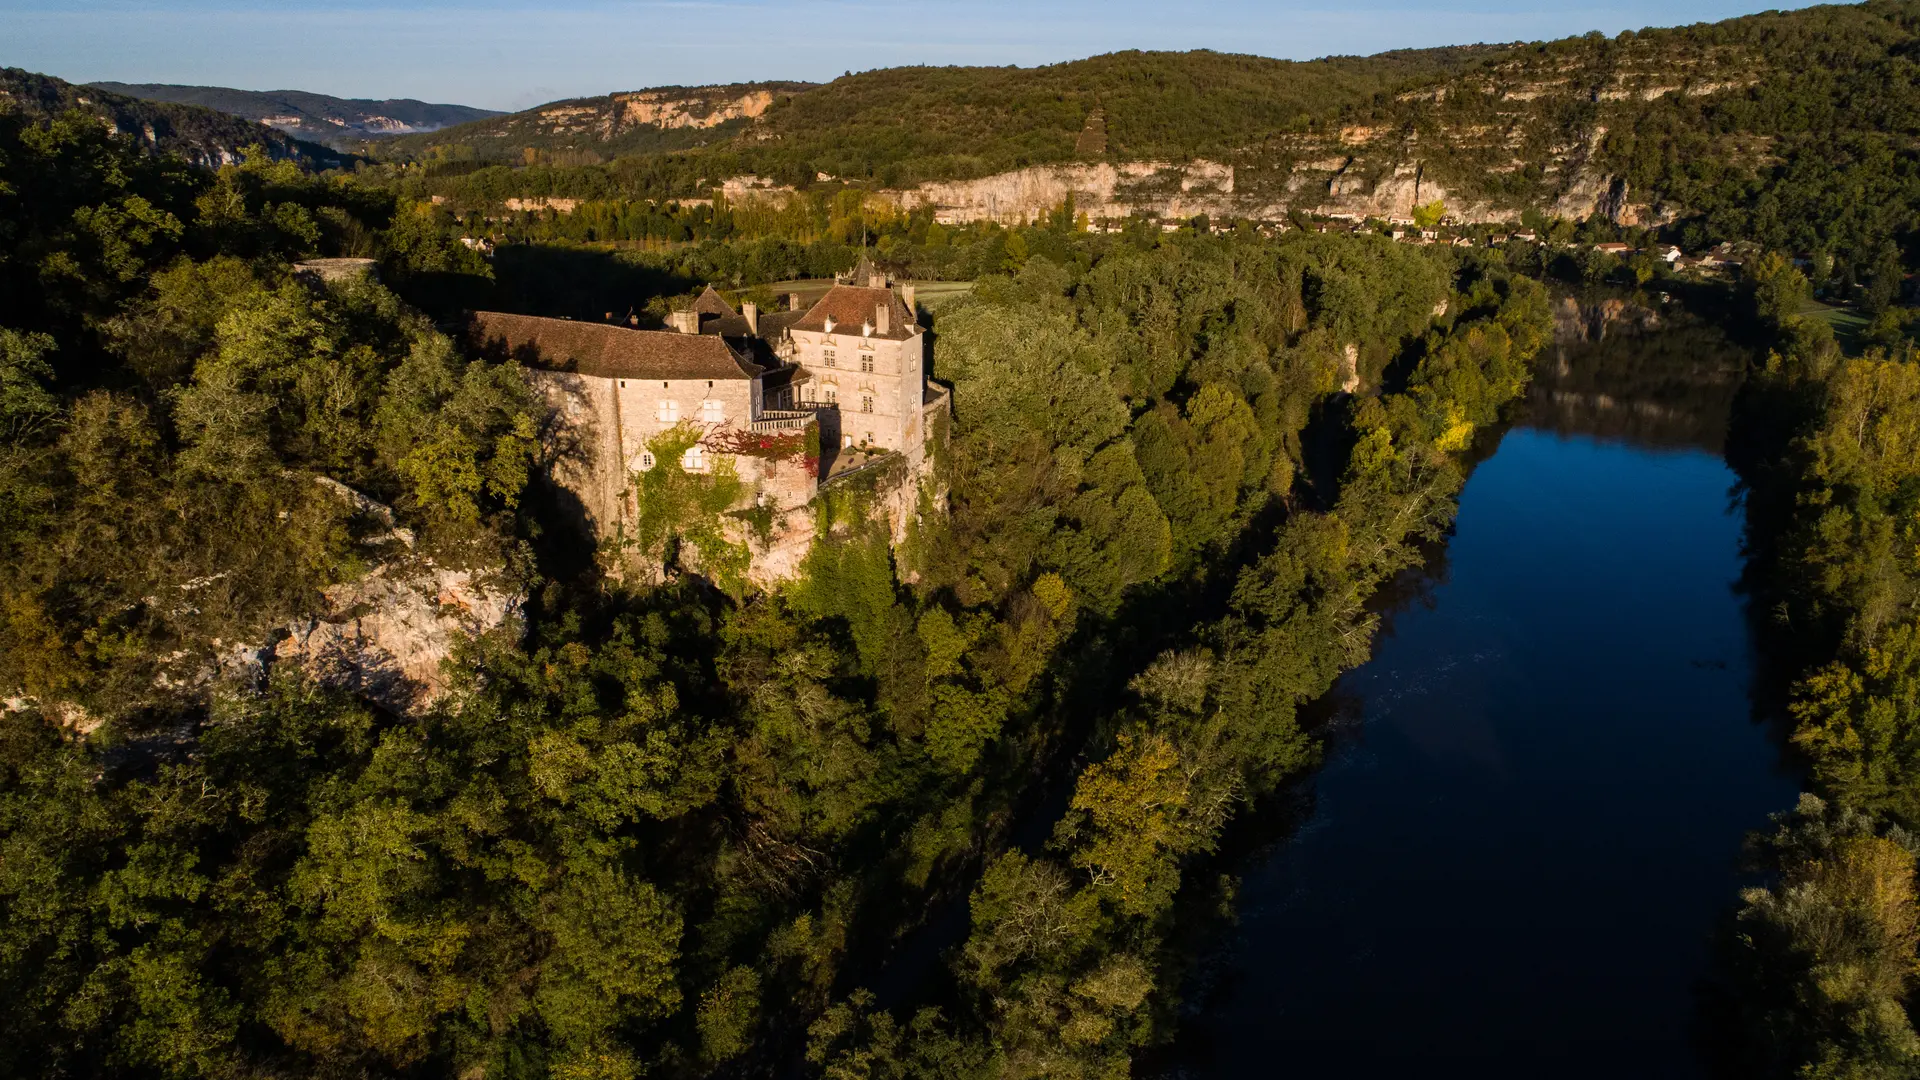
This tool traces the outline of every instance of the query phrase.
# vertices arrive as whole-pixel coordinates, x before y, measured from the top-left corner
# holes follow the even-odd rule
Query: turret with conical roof
[[[851,272],[846,275],[836,275],[836,282],[862,288],[886,289],[890,283],[886,274],[878,269],[865,253]]]

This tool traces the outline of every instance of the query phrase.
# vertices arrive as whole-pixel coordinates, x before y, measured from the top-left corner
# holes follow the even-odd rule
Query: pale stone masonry
[[[674,312],[667,331],[490,312],[475,313],[469,325],[470,344],[524,364],[550,408],[543,443],[555,482],[578,498],[593,534],[605,538],[634,518],[630,475],[656,466],[649,443],[676,426],[691,425],[701,439],[682,456],[681,467],[699,473],[727,458],[748,488],[742,503],[786,511],[805,506],[840,463],[870,460],[874,453],[896,452],[908,462],[907,476],[922,474],[931,414],[947,408],[947,393],[927,380],[927,336],[916,319],[911,285],[898,290],[865,264],[808,308],[762,313],[750,302],[737,311],[709,287],[689,311]],[[819,458],[794,450],[811,442]]]
[[[905,297],[888,288],[884,278],[872,275],[862,282],[837,285],[786,330],[791,358],[813,375],[808,387],[817,403],[837,406],[841,446],[901,452],[915,466],[924,452],[927,407],[926,338],[910,307],[910,288]]]

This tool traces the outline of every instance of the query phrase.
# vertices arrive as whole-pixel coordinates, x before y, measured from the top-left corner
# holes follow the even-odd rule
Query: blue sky
[[[503,109],[645,86],[779,78],[824,81],[847,71],[911,64],[1042,64],[1126,48],[1171,49],[1205,48],[1297,59],[1419,46],[1552,38],[1581,33],[1714,20],[1774,6],[1751,0],[1627,0],[1598,6],[1535,0],[1244,0],[1123,0],[1058,2],[993,0],[829,0],[777,3],[754,0],[415,0],[404,4],[333,0],[0,0],[0,66],[22,67],[75,81],[108,80],[224,85],[250,89],[301,89],[353,97],[409,97]]]

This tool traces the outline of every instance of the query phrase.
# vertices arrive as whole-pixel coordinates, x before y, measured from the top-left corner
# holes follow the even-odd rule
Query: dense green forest
[[[509,165],[454,148],[408,169],[302,170],[328,161],[244,124],[232,130],[10,71],[16,106],[0,113],[0,1064],[6,1075],[611,1077],[797,1074],[839,1078],[1116,1076],[1173,1035],[1197,932],[1233,900],[1214,854],[1236,813],[1314,770],[1321,737],[1297,712],[1370,651],[1370,596],[1446,530],[1476,435],[1521,396],[1551,321],[1539,277],[1652,279],[1589,250],[1413,248],[1377,236],[1148,223],[1092,234],[1070,204],[1018,228],[945,225],[814,173],[889,185],[1057,160],[1210,154],[1286,163],[1290,135],[1365,124],[1418,147],[1433,176],[1524,205],[1545,239],[1587,243],[1621,234],[1612,220],[1553,221],[1575,159],[1621,181],[1656,219],[1632,237],[1769,248],[1742,271],[1740,316],[1773,350],[1740,392],[1729,450],[1745,481],[1756,605],[1790,671],[1791,744],[1810,762],[1814,792],[1752,846],[1759,883],[1740,898],[1712,1005],[1742,1077],[1899,1077],[1920,1072],[1909,1001],[1920,954],[1920,724],[1915,724],[1920,416],[1911,313],[1895,304],[1916,257],[1912,87],[1920,3],[1890,0],[1604,38],[1290,65],[1244,57],[1126,53],[1054,68],[869,71],[777,102],[764,145],[659,146],[594,165],[557,143]],[[893,545],[860,483],[830,488],[813,509],[824,527],[797,580],[763,593],[680,569],[644,586],[568,557],[540,479],[538,406],[516,367],[466,355],[440,327],[471,306],[596,319],[625,310],[655,314],[709,281],[771,305],[770,283],[843,271],[864,253],[910,277],[978,282],[932,315],[935,373],[957,402],[917,528]],[[223,658],[319,603],[324,588],[400,564],[472,568],[525,597],[521,615],[450,662],[456,693],[408,714],[283,671],[261,684]],[[679,201],[744,170],[802,187],[787,204]],[[317,254],[375,258],[384,284],[305,282],[288,263]],[[1815,287],[1878,318],[1848,352],[1809,307]],[[500,209],[514,196],[582,199],[570,212]],[[1350,345],[1361,392],[1337,392]],[[384,519],[322,479],[392,508]]]
[[[1911,344],[1846,355],[1826,321],[1799,313],[1810,289],[1806,277],[1781,257],[1769,256],[1753,267],[1744,290],[1752,319],[1771,343],[1763,365],[1750,376],[1735,410],[1729,454],[1748,490],[1750,576],[1770,648],[1789,674],[1790,740],[1811,767],[1811,788],[1794,811],[1778,815],[1774,833],[1754,838],[1750,855],[1765,884],[1748,890],[1723,950],[1730,989],[1714,1010],[1735,1053],[1728,1075],[1763,1077],[1897,1077],[1920,1070],[1920,1046],[1907,1005],[1920,947],[1920,907],[1915,891],[1917,763],[1913,597],[1920,575],[1913,530],[1920,396]]]
[[[947,502],[896,550],[854,486],[831,490],[817,510],[828,524],[797,581],[769,593],[728,592],[684,571],[650,587],[559,568],[532,484],[534,406],[517,368],[466,357],[417,310],[449,276],[486,282],[493,269],[388,192],[257,158],[209,174],[147,153],[79,114],[49,122],[0,114],[0,685],[0,1069],[9,1075],[618,1077],[808,1070],[822,1075],[1108,1075],[1169,1034],[1184,961],[1172,931],[1183,906],[1218,902],[1200,865],[1239,804],[1313,766],[1316,742],[1294,711],[1368,651],[1367,595],[1446,527],[1473,435],[1521,392],[1549,324],[1543,288],[1485,257],[1347,236],[1087,235],[1065,220],[1002,237],[974,295],[938,315],[935,372],[960,402],[937,462]],[[281,671],[270,683],[181,677],[317,601],[318,589],[396,559],[389,528],[317,483],[321,476],[386,503],[436,564],[487,567],[525,591],[525,618],[464,648],[452,696],[405,716]],[[934,910],[966,911],[973,928],[950,971],[891,954]],[[286,264],[313,253],[377,257],[388,284],[302,282]],[[1349,344],[1368,394],[1334,392]],[[866,990],[890,975],[913,988],[883,1003]]]

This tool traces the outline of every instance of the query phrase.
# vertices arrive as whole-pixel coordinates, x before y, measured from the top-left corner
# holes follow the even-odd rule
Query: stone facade
[[[812,375],[805,385],[811,406],[832,408],[837,415],[838,446],[901,453],[916,468],[924,454],[929,383],[927,377],[927,338],[911,307],[911,289],[896,294],[879,275],[869,273],[864,280],[836,285],[787,329],[780,345],[789,357]]]
[[[689,310],[672,313],[667,331],[486,312],[473,315],[468,336],[475,350],[500,353],[524,365],[547,406],[542,442],[549,476],[579,502],[584,523],[596,538],[607,538],[635,520],[632,475],[658,466],[653,443],[664,433],[681,428],[699,436],[679,462],[689,472],[708,471],[727,461],[746,485],[739,510],[756,505],[776,513],[773,537],[756,545],[756,579],[779,579],[796,567],[813,532],[810,515],[791,513],[809,505],[822,482],[851,466],[900,455],[910,487],[922,478],[932,414],[947,408],[947,394],[927,379],[927,336],[916,319],[911,286],[897,290],[865,264],[809,307],[762,314],[752,303],[736,310],[709,288]]]

